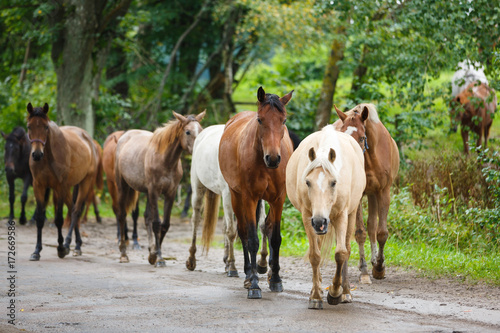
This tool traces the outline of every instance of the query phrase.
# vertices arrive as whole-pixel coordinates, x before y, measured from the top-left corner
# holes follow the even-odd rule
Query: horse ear
[[[188,121],[187,118],[182,115],[177,113],[174,111],[173,110],[173,114],[175,117],[176,118],[182,123],[186,123]]]
[[[315,160],[316,158],[316,154],[313,147],[311,147],[309,151],[308,156],[311,162]]]
[[[333,165],[333,161],[334,162],[336,158],[336,154],[334,149],[332,148],[331,147],[328,155],[329,162],[330,161]]]
[[[336,107],[335,103],[334,105],[336,112],[341,120],[343,123],[347,117],[347,115]]]
[[[47,114],[49,110],[49,106],[46,102],[43,107],[43,111],[46,115]]]
[[[295,91],[293,90],[284,96],[280,98],[280,100],[283,105],[287,105],[287,103],[291,100],[293,92]]]
[[[266,99],[266,94],[264,90],[261,85],[261,87],[259,87],[257,94],[258,101],[261,103],[264,103]]]
[[[369,114],[369,110],[367,106],[364,106],[364,108],[361,114],[361,118],[363,122],[368,118]]]
[[[31,114],[32,114],[33,110],[33,107],[31,103],[28,103],[27,108],[28,113]]]
[[[199,122],[203,119],[206,114],[206,108],[205,110],[196,116],[195,119]]]

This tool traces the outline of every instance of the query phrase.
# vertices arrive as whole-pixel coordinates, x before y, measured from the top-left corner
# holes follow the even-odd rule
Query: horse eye
[[[262,125],[262,120],[259,118],[257,118],[258,123]]]
[[[48,130],[50,128],[47,126],[46,125],[45,130]]]
[[[332,181],[330,184],[331,187],[335,187],[337,182],[338,181]]]
[[[190,135],[191,134],[190,131],[186,131],[186,135]]]
[[[310,187],[311,184],[309,180],[305,180],[307,181],[305,182],[308,187]]]
[[[287,120],[288,119],[284,119],[283,124],[285,124]]]

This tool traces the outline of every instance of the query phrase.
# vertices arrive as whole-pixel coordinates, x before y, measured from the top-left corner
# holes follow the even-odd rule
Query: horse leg
[[[362,209],[362,202],[361,200],[356,213],[356,225],[355,238],[358,245],[360,258],[358,267],[361,273],[359,279],[360,283],[365,284],[372,284],[368,273],[366,260],[365,255],[364,245],[366,240],[366,230],[364,225]]]
[[[119,249],[121,253],[120,259],[120,263],[128,263],[129,259],[127,253],[126,254],[127,242],[126,217],[127,213],[126,209],[128,202],[130,198],[135,196],[134,190],[128,186],[128,184],[122,179],[119,181],[121,182],[120,191],[117,191],[117,197],[116,214],[119,230],[118,229],[119,241]]]
[[[70,246],[72,239],[72,235],[74,227],[75,227],[73,223],[73,215],[75,207],[75,203],[77,200],[80,191],[80,186],[79,184],[74,186],[73,190],[72,199],[69,199],[69,195],[63,195],[66,201],[66,204],[68,208],[68,215],[66,218],[70,215],[70,224],[68,229],[68,233],[65,240],[64,246],[66,249],[66,254],[69,254],[70,250]],[[54,194],[55,196],[55,191]]]
[[[57,253],[59,258],[64,258],[67,254],[66,249],[63,244],[64,240],[62,233],[62,229],[64,221],[63,212],[64,203],[64,199],[62,196],[58,196],[54,191],[54,197],[55,215],[54,224],[56,225],[58,233],[58,242]]]
[[[36,204],[35,217],[37,229],[37,241],[34,253],[31,256],[29,260],[32,261],[40,261],[40,253],[42,249],[42,230],[44,226],[46,205],[49,200],[44,200],[45,196],[46,190],[45,188],[39,188],[34,186],[34,192],[36,200]]]
[[[10,207],[9,220],[10,221],[15,219],[14,211],[15,193],[15,179],[13,175],[7,177],[9,188],[9,203]]]
[[[378,209],[378,213],[379,221],[377,231],[377,240],[379,248],[378,254],[375,265],[373,267],[372,272],[374,279],[381,279],[385,278],[384,251],[385,244],[388,238],[387,219],[390,202],[390,185],[386,188],[377,194]]]
[[[347,258],[343,265],[342,270],[342,287],[343,291],[342,298],[342,303],[352,303],[352,298],[350,285],[348,277],[348,261],[350,257],[351,251],[351,239],[355,229],[357,220],[357,211],[356,214],[352,213],[348,216],[348,220],[347,231],[345,237],[345,241],[347,252]]]
[[[181,214],[181,218],[186,218],[188,215],[189,208],[191,203],[192,203],[192,199],[191,199],[193,191],[192,189],[192,185],[190,184],[189,184],[185,201],[183,210]]]
[[[283,290],[282,281],[279,275],[280,266],[279,263],[279,252],[281,244],[282,239],[280,231],[281,216],[283,204],[283,202],[274,202],[271,206],[268,216],[266,219],[266,229],[272,232],[268,236],[270,240],[270,256],[269,267],[270,265],[269,278],[268,276],[270,290],[274,292],[282,292]]]
[[[96,195],[93,192],[92,198],[92,202],[94,211],[96,218],[97,223],[102,223],[102,218],[101,220],[99,209],[98,207]],[[88,207],[87,208],[88,210]]]
[[[306,213],[308,212],[302,212],[302,219],[307,236],[309,244],[309,260],[311,264],[312,270],[312,281],[313,285],[310,294],[308,308],[311,309],[323,309],[323,303],[322,296],[323,298],[322,279],[320,269],[321,255],[318,241],[318,237],[314,231],[311,226],[311,216]]]
[[[140,244],[138,243],[138,239],[137,224],[139,213],[139,200],[137,200],[136,206],[132,212],[133,226],[132,241],[133,239],[133,250],[140,250],[141,248]]]
[[[334,225],[336,236],[335,261],[336,261],[336,271],[332,283],[329,288],[327,298],[328,304],[335,305],[339,304],[342,299],[342,296],[344,292],[342,282],[342,272],[344,263],[346,263],[349,255],[347,250],[346,243],[348,223],[348,218],[346,212],[342,213],[335,222],[334,220]]]
[[[30,177],[25,177],[23,180],[23,191],[21,197],[21,213],[19,222],[22,225],[26,224],[27,221],[25,211],[25,205],[27,201],[27,194],[30,183],[31,182]]]
[[[468,141],[469,135],[468,131],[463,128],[463,126],[462,124],[461,134],[463,141],[464,147],[464,151],[467,155],[469,152],[469,148]]]
[[[191,197],[193,211],[191,220],[192,232],[192,242],[189,251],[190,255],[186,262],[186,268],[191,271],[195,270],[196,264],[196,258],[195,254],[197,249],[196,248],[196,244],[197,232],[199,225],[201,221],[201,211],[203,204],[204,195],[207,189],[199,182],[193,181],[196,178],[192,176],[191,182],[193,187],[192,198]]]
[[[371,263],[373,267],[376,263],[376,259],[378,254],[376,234],[377,230],[378,220],[378,204],[377,197],[372,194],[367,195],[368,201],[368,218],[367,223],[368,233],[370,241],[371,255]]]
[[[164,207],[164,217],[163,222],[160,227],[160,234],[159,241],[157,247],[158,247],[157,254],[158,252],[158,257],[155,267],[165,267],[166,263],[161,253],[162,243],[170,227],[170,220],[171,212],[175,198],[175,193],[165,194]]]
[[[82,241],[79,230],[80,224],[80,219],[82,215],[84,208],[85,204],[88,200],[89,194],[92,191],[93,181],[92,177],[86,177],[78,186],[78,194],[75,205],[74,205],[71,218],[71,225],[69,229],[69,236],[74,227],[75,233],[75,241],[76,243],[74,251],[73,256],[81,256],[82,254],[81,249]],[[71,241],[71,237],[68,243],[68,248]]]
[[[230,194],[223,194],[224,223],[225,250],[225,258],[227,277],[238,277],[239,275],[235,265],[234,248],[234,243],[237,233],[237,229],[236,220],[234,217],[234,213],[231,205],[230,198]]]
[[[266,259],[268,255],[268,240],[266,226],[265,204],[263,200],[259,200],[256,215],[258,222],[259,227],[260,225],[262,237],[261,256],[257,268],[258,273],[263,274],[267,273],[267,263]]]
[[[158,209],[158,195],[152,191],[148,191],[148,210],[149,223],[148,230],[150,227],[154,236],[154,242],[151,236],[148,231],[148,235],[150,239],[149,255],[148,260],[151,265],[156,265],[157,261],[162,259],[158,258],[158,252],[161,250],[157,247],[159,246],[160,232],[160,221]],[[159,263],[158,267],[161,265]]]

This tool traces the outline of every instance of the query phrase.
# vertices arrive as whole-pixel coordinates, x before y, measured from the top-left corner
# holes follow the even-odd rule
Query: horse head
[[[16,162],[22,159],[23,148],[26,143],[26,134],[23,128],[17,127],[9,134],[1,133],[5,140],[6,140],[4,149],[5,151],[4,157],[5,165],[5,170],[7,174],[11,173],[15,173],[15,168]]]
[[[285,105],[289,102],[292,97],[293,90],[281,98],[279,96],[272,94],[266,94],[263,88],[259,87],[257,94],[258,102],[257,120],[258,124],[257,134],[260,139],[260,141],[266,167],[273,169],[277,168],[281,160],[281,141],[285,132],[285,124],[287,115]]]
[[[308,191],[309,199],[311,203],[311,214],[312,212],[311,225],[317,234],[326,234],[328,230],[328,226],[330,222],[330,213],[337,197],[337,176],[333,166],[336,156],[335,150],[331,147],[326,156],[317,156],[314,147],[310,147],[308,154],[310,163],[304,172],[304,178]]]
[[[206,113],[206,110],[195,116],[189,115],[186,117],[173,111],[174,115],[181,124],[180,143],[183,149],[184,150],[191,154],[194,146],[194,142],[198,134],[202,131],[202,126],[198,123],[202,120]]]
[[[31,153],[34,161],[39,161],[43,158],[44,154],[44,149],[48,139],[49,135],[49,119],[47,115],[49,108],[48,104],[46,102],[43,107],[33,107],[30,102],[27,107],[27,110],[29,114],[28,119],[27,125],[28,131],[28,138],[32,146]]]
[[[360,145],[364,152],[369,148],[366,135],[366,121],[369,115],[369,108],[365,105],[359,105],[347,113],[345,113],[340,110],[334,105],[336,111],[338,115],[342,122],[342,126],[340,131],[352,136]]]

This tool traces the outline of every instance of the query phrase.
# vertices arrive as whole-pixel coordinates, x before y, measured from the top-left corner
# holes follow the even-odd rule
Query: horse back
[[[68,154],[70,158],[69,168],[72,172],[69,172],[67,181],[71,186],[80,183],[85,178],[90,175],[94,175],[97,171],[98,155],[93,140],[87,132],[79,127],[71,126],[60,127],[61,131],[66,139],[68,150]]]
[[[103,145],[102,162],[103,160],[103,169],[107,177],[107,181],[115,182],[115,170],[114,172],[115,164],[115,158],[117,143],[119,139],[126,131],[118,131],[110,134],[106,139]]]

